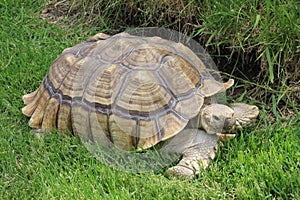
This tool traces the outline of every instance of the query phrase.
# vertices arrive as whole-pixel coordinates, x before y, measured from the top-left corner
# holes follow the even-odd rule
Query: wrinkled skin
[[[231,138],[235,137],[234,131],[252,125],[255,121],[259,113],[258,107],[242,103],[234,103],[230,107],[219,104],[212,104],[203,108],[200,114],[200,118],[199,127],[202,129],[186,129],[177,135],[167,143],[167,147],[171,151],[183,154],[182,158],[176,166],[169,168],[166,172],[166,177],[178,177],[182,179],[191,179],[198,174],[201,168],[206,168],[211,160],[214,159],[216,150],[217,149],[218,139]]]
[[[254,123],[259,113],[259,111],[257,107],[255,106],[242,103],[235,103],[230,105],[234,112],[234,116],[237,120],[236,123],[236,127],[239,129],[250,126]]]
[[[219,104],[212,104],[205,107],[201,110],[199,126],[203,128],[208,134],[226,133],[230,133],[237,129],[241,129],[242,127],[246,127],[254,123],[259,113],[258,107],[242,103],[236,103],[229,106]]]

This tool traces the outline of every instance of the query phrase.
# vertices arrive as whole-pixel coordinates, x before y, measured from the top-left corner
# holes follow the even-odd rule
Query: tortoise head
[[[234,115],[234,110],[229,107],[225,105],[219,104],[210,104],[212,105],[205,106],[200,112],[200,127],[201,127],[209,134],[214,134],[228,132],[232,132],[232,131],[235,127],[236,123],[236,119]]]
[[[253,124],[258,116],[259,112],[258,108],[255,106],[242,103],[235,103],[230,105],[230,107],[220,104],[212,104],[205,107],[201,110],[200,115],[200,125],[208,134],[233,133],[234,130],[244,128],[242,127],[247,127]]]

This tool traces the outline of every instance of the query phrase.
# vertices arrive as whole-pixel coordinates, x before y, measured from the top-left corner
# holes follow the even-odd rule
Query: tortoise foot
[[[168,169],[165,173],[165,176],[168,178],[178,178],[183,180],[186,179],[190,180],[194,178],[196,174],[195,170],[184,166],[177,165],[177,166],[172,167]]]
[[[183,159],[175,166],[170,168],[166,171],[165,176],[169,178],[174,177],[176,177],[182,179],[187,179],[191,180],[192,179],[198,174],[199,174],[200,168],[201,168],[197,160],[193,159]]]

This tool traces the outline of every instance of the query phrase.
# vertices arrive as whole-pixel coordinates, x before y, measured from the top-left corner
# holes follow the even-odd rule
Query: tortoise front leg
[[[191,179],[195,177],[195,175],[199,174],[201,168],[206,168],[211,160],[214,159],[217,147],[218,141],[218,135],[211,135],[202,130],[196,129],[186,129],[179,134],[174,137],[166,146],[169,150],[177,153],[182,152],[183,156],[179,163],[175,166],[168,169],[165,175],[168,177],[178,177],[182,179]]]

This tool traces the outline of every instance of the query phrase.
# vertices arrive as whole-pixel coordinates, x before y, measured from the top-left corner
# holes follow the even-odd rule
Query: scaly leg
[[[166,171],[166,177],[178,177],[182,179],[192,179],[195,175],[199,174],[200,168],[206,168],[211,160],[215,157],[215,153],[217,148],[218,140],[218,135],[212,135],[208,134],[204,131],[199,129],[186,129],[177,135],[169,141],[167,143],[165,147],[170,151],[184,154],[179,163],[175,166],[170,168]]]

